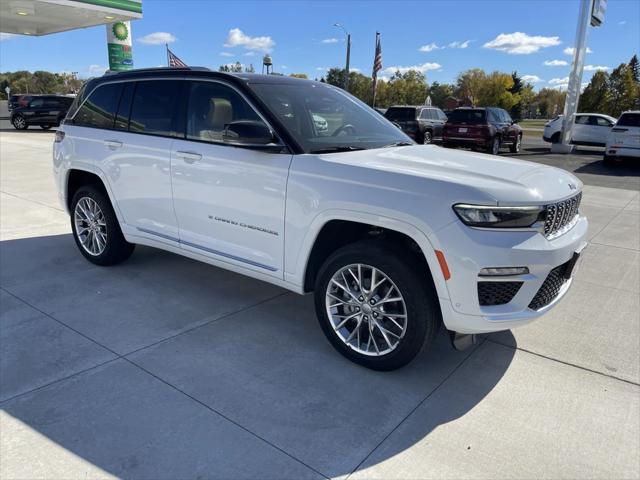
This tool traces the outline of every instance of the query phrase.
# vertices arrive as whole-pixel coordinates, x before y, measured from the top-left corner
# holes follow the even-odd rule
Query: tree
[[[628,64],[632,71],[633,77],[635,81],[635,82],[640,83],[640,68],[639,61],[637,55],[634,54],[632,58],[630,59],[629,64]]]
[[[606,112],[610,103],[609,94],[609,74],[603,71],[598,71],[592,76],[591,80],[580,96],[578,111],[585,112]]]
[[[255,69],[253,65],[254,64],[248,64],[250,65],[245,67],[245,72],[248,73],[255,73]]]
[[[534,102],[538,104],[538,109],[541,117],[546,118],[550,118],[560,114],[563,112],[564,105],[566,97],[566,92],[559,91],[558,89],[548,88],[542,88],[535,97]]]
[[[455,91],[455,95],[459,98],[463,99],[465,98],[469,99],[475,104],[479,95],[481,86],[486,78],[486,74],[482,69],[474,68],[461,73],[457,79],[457,85]]]
[[[444,100],[448,97],[452,96],[454,92],[454,86],[450,84],[441,84],[435,80],[428,89],[428,94],[431,98],[432,104],[440,108],[444,108]]]
[[[308,75],[304,73],[293,73],[288,76],[295,78],[308,79]]]
[[[608,83],[609,89],[609,96],[608,107],[605,112],[617,118],[623,111],[633,109],[637,100],[640,95],[640,85],[635,81],[631,65],[622,63],[610,74]]]

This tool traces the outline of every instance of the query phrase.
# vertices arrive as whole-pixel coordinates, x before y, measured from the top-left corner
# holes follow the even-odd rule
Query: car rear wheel
[[[499,136],[494,136],[487,150],[488,152],[494,155],[498,155],[501,147],[501,141]]]
[[[515,142],[510,147],[510,152],[513,153],[519,153],[521,148],[522,139],[522,135],[520,133],[517,137]]]
[[[13,117],[12,122],[13,125],[15,129],[22,130],[29,128],[25,119],[22,115],[18,114]]]
[[[117,218],[109,200],[101,190],[91,185],[80,188],[75,194],[71,204],[71,224],[75,242],[85,258],[95,264],[104,266],[117,264],[127,259],[133,251],[136,246],[126,241],[121,231]]]
[[[315,307],[322,330],[334,348],[351,361],[375,370],[393,370],[408,364],[434,337],[440,317],[433,289],[415,269],[411,258],[401,253],[394,253],[393,247],[378,241],[364,241],[343,247],[330,256],[320,270],[315,288]]]
[[[423,140],[423,144],[428,144],[432,143],[432,133],[429,131],[425,131],[424,133]]]

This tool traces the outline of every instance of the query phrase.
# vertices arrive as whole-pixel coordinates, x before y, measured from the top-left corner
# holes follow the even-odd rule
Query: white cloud
[[[316,70],[319,71],[324,71],[328,70],[328,67],[316,67]]]
[[[501,33],[494,39],[484,44],[483,48],[493,49],[505,52],[509,54],[531,54],[536,52],[543,48],[559,45],[561,42],[558,36],[547,37],[543,36],[531,36],[522,32],[516,32],[508,34]]]
[[[611,70],[611,68],[607,66],[589,65],[585,65],[584,67],[584,71],[607,71]]]
[[[321,40],[321,43],[326,44],[334,44],[339,42],[339,39],[335,38],[331,37],[333,38],[328,38]]]
[[[455,41],[448,44],[449,47],[452,48],[464,49],[468,47],[471,42],[471,40],[467,40],[465,41]]]
[[[256,54],[256,52],[254,51],[249,51],[245,53],[244,52],[244,56],[255,56]]]
[[[382,72],[383,75],[393,75],[398,71],[403,74],[408,72],[412,70],[417,71],[421,73],[425,73],[428,71],[441,69],[441,65],[437,63],[428,62],[423,64],[419,65],[403,67],[404,66],[392,66],[385,68]]]
[[[5,41],[16,37],[18,35],[13,34],[0,32],[0,41]]]
[[[568,89],[568,83],[564,83],[566,84],[559,84],[552,87],[551,88],[561,91],[564,91]]]
[[[542,63],[546,66],[567,66],[568,64],[568,62],[564,60],[559,60],[555,59],[553,60],[547,60]]]
[[[573,56],[574,54],[575,48],[571,47],[568,47],[564,49],[563,52],[565,55]],[[586,53],[593,53],[593,51],[588,47],[587,46]]]
[[[284,69],[288,69],[288,66],[286,65],[281,65],[281,67],[279,68]]]
[[[108,67],[97,64],[93,64],[89,66],[87,70],[90,76],[100,76],[104,74],[108,69]]]
[[[138,37],[138,42],[148,45],[158,45],[172,43],[178,39],[172,34],[167,32],[155,32],[139,38]]]
[[[352,72],[356,72],[357,73],[361,72],[361,69],[354,67],[350,67],[350,71]]]
[[[220,52],[220,56],[229,57],[233,57],[234,55],[233,53],[224,51],[222,52]]]
[[[536,75],[524,75],[520,78],[522,78],[522,80],[528,83],[537,83],[545,81],[543,80],[539,77]]]
[[[562,78],[554,78],[548,81],[550,82],[547,82],[551,85],[557,85],[568,84],[569,80],[569,76]]]
[[[445,47],[438,46],[435,42],[429,43],[431,44],[421,46],[418,51],[425,52],[430,52],[436,50],[442,49]]]
[[[621,20],[623,21],[619,21],[618,24],[619,25],[624,25],[628,22],[625,20]]]
[[[251,37],[247,35],[238,28],[234,28],[229,31],[227,39],[224,45],[225,47],[229,48],[241,46],[248,50],[252,50],[270,53],[275,45],[275,41],[269,36]]]

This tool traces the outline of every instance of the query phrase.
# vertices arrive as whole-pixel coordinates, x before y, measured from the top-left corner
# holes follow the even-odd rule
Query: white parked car
[[[212,72],[205,69],[178,68],[129,71],[88,80],[56,136],[52,158],[62,205],[70,212],[73,236],[81,254],[97,265],[113,265],[128,258],[138,243],[160,248],[287,288],[300,294],[313,292],[320,326],[333,346],[349,359],[373,369],[388,370],[404,366],[433,338],[442,323],[458,349],[473,342],[473,334],[509,329],[534,320],[557,304],[568,290],[576,262],[586,243],[587,221],[580,211],[582,183],[564,170],[513,159],[416,144],[389,121],[341,89],[326,84],[286,77]],[[314,112],[329,107],[334,114],[328,134],[320,135],[314,125]]]
[[[604,156],[605,162],[610,162],[623,157],[640,157],[640,111],[627,111],[622,114],[612,129],[607,139]]]
[[[591,146],[605,146],[611,127],[615,124],[616,119],[608,115],[592,113],[577,113],[575,118],[571,142],[573,144]],[[555,143],[559,143],[563,119],[564,115],[560,115],[545,124],[543,139],[548,142]]]

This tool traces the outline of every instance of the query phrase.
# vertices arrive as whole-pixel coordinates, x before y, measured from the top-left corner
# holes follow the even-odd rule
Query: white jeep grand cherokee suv
[[[568,290],[576,260],[586,243],[587,219],[579,213],[582,183],[565,171],[528,162],[416,144],[384,117],[340,89],[321,83],[285,77],[219,73],[200,68],[140,70],[108,75],[87,82],[55,138],[53,161],[62,204],[70,213],[74,238],[83,256],[97,265],[112,265],[128,258],[138,243],[164,249],[290,289],[301,294],[313,291],[319,323],[333,346],[349,359],[372,369],[391,370],[409,363],[443,323],[457,348],[470,344],[474,334],[508,329],[527,323],[552,308]],[[328,122],[319,132],[317,116]]]

